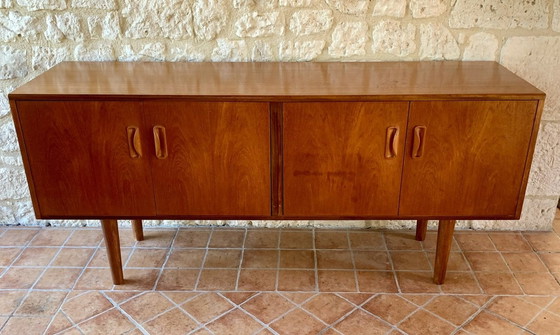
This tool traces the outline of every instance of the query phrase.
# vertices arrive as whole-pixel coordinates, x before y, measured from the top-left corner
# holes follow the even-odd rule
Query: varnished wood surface
[[[227,215],[231,217],[246,215],[271,215],[270,124],[268,103],[217,103],[162,101],[147,101],[143,103],[146,134],[157,125],[165,128],[168,156],[159,160],[155,155],[155,149],[153,143],[148,151],[154,188],[154,193],[158,215]]]
[[[96,98],[178,97],[183,98],[246,100],[282,101],[303,100],[399,100],[472,98],[516,99],[543,98],[545,94],[495,62],[484,62],[433,61],[429,62],[309,63],[160,63],[84,62],[68,62],[60,64],[12,92],[9,97],[21,99]]]
[[[434,264],[434,282],[439,285],[443,284],[445,280],[448,262],[449,257],[453,240],[453,235],[456,222],[455,220],[440,220],[439,222],[437,238],[436,252]]]
[[[116,285],[124,284],[124,279],[123,275],[121,255],[119,234],[118,229],[118,224],[117,220],[101,220],[101,224],[107,253],[108,261],[110,266],[113,283]]]
[[[283,113],[284,215],[291,216],[350,215],[360,216],[375,215],[397,215],[398,208],[404,140],[408,107],[406,101],[392,103],[285,103]],[[397,157],[385,158],[386,134],[389,127],[400,129],[400,138],[396,138]]]
[[[142,220],[132,220],[132,227],[133,231],[136,241],[144,241],[143,228]]]
[[[135,216],[149,216],[156,214],[152,191],[149,161],[145,158],[130,158],[126,127],[133,126],[141,127],[142,119],[138,103],[126,102],[69,102],[19,101],[17,107],[29,162],[27,167],[32,178],[41,218],[60,216],[73,217],[94,216],[98,217],[126,215]],[[147,148],[149,143],[146,136],[141,136],[142,146]]]
[[[443,216],[516,216],[518,203],[537,105],[537,101],[465,102],[435,101],[433,102],[412,102],[409,121],[407,146],[404,164],[400,207],[398,213],[405,216],[410,215],[427,216],[437,214]],[[426,132],[424,138],[425,143],[422,157],[414,158],[412,154],[414,141],[413,131],[416,126],[426,126]]]
[[[428,222],[428,220],[417,220],[417,222],[415,238],[418,241],[424,241],[426,237]]]

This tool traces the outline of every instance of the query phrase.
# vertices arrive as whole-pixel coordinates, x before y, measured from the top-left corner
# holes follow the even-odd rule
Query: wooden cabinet
[[[84,63],[62,63],[9,94],[36,216],[40,218],[101,218],[115,283],[122,283],[116,219],[356,219],[419,219],[418,238],[424,236],[427,218],[440,220],[435,266],[435,282],[443,283],[455,219],[516,219],[520,216],[545,94],[494,62],[293,63]],[[134,227],[141,230],[141,221],[135,221]]]
[[[285,216],[306,217],[331,217],[396,216],[398,213],[403,151],[405,139],[408,109],[408,102],[325,102],[321,103],[284,103],[283,114],[284,194],[284,212]]]

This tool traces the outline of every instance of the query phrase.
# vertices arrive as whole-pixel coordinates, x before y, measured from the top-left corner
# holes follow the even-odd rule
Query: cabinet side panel
[[[127,126],[142,127],[138,103],[134,102],[89,101],[79,102],[70,102],[20,101],[18,105],[19,114],[37,197],[42,216],[46,218],[52,217],[63,218],[122,216],[149,216],[155,214],[149,168],[146,158],[132,158],[129,148]],[[142,134],[139,134],[142,147],[146,147]]]
[[[158,215],[224,215],[232,218],[244,216],[271,216],[270,112],[268,103],[195,102],[173,101],[144,101],[144,114],[148,133],[158,126],[165,130],[165,143],[168,153],[167,157],[156,157],[155,146],[151,145],[150,152],[152,171]]]
[[[461,216],[506,218],[515,218],[535,116],[536,101],[480,101],[476,102],[460,101],[451,102],[439,101],[430,102],[413,102],[411,108],[408,135],[412,140],[408,143],[403,173],[403,182],[399,215],[438,216],[446,217]],[[422,126],[426,129],[418,132]]]

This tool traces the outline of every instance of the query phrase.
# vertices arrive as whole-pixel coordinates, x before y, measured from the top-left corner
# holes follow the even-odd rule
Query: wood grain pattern
[[[412,158],[412,143],[408,140],[404,165],[399,215],[470,216],[474,218],[479,216],[514,217],[518,206],[518,198],[521,188],[526,159],[537,105],[536,101],[508,101],[452,102],[434,101],[432,102],[412,102],[409,120],[408,136],[412,137],[415,126],[426,126],[423,155],[419,158]]]
[[[434,264],[434,282],[439,285],[443,284],[445,280],[449,256],[450,254],[453,239],[453,235],[456,222],[455,220],[440,220],[439,222],[437,238],[436,252]]]
[[[101,220],[101,224],[107,253],[108,261],[110,266],[113,283],[116,285],[124,284],[124,279],[123,275],[121,255],[119,233],[118,228],[118,224],[117,220]]]
[[[374,215],[393,215],[397,213],[404,141],[400,140],[397,151],[402,154],[392,158],[385,158],[386,136],[387,128],[392,127],[405,130],[409,103],[394,103],[285,103],[283,112],[284,168],[284,213],[288,216],[346,215],[351,216]]]
[[[165,127],[168,156],[164,159],[157,159],[153,148],[151,149],[150,160],[158,215],[226,215],[231,218],[244,215],[271,215],[270,135],[269,106],[264,103],[212,103],[169,101],[145,101],[144,106],[145,127],[148,133],[155,125]]]
[[[132,227],[133,231],[136,241],[142,241],[144,240],[143,229],[142,220],[132,220]]]
[[[428,222],[428,220],[417,220],[417,222],[415,238],[418,241],[424,241],[426,237]]]
[[[127,126],[140,126],[142,121],[138,102],[68,102],[18,101],[17,106],[25,144],[29,159],[29,165],[40,209],[40,218],[94,216],[98,217],[126,215],[133,216],[154,215],[155,211],[149,167],[147,159],[130,158],[127,135]]]
[[[515,99],[544,98],[544,93],[495,62],[483,62],[434,61],[430,62],[399,62],[341,63],[337,62],[321,63],[189,63],[77,62],[62,63],[14,91],[9,97],[31,99],[76,99],[117,98],[174,97],[184,99],[202,99],[208,101],[212,99],[279,101],[312,100],[385,100],[474,99],[482,98]]]

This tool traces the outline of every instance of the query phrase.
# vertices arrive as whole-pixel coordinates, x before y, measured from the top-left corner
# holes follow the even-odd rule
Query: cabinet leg
[[[135,237],[137,241],[141,241],[144,240],[142,222],[142,220],[132,220],[132,227]]]
[[[119,285],[124,283],[120,247],[120,242],[119,237],[117,220],[101,220],[101,222],[108,258],[114,285]]]
[[[419,241],[424,241],[426,237],[427,228],[428,222],[428,220],[417,220],[416,233],[416,240]]]
[[[448,261],[452,244],[453,236],[454,229],[456,221],[454,220],[440,220],[438,229],[437,242],[434,270],[434,279],[435,283],[439,285],[443,284],[445,279],[447,268]]]

